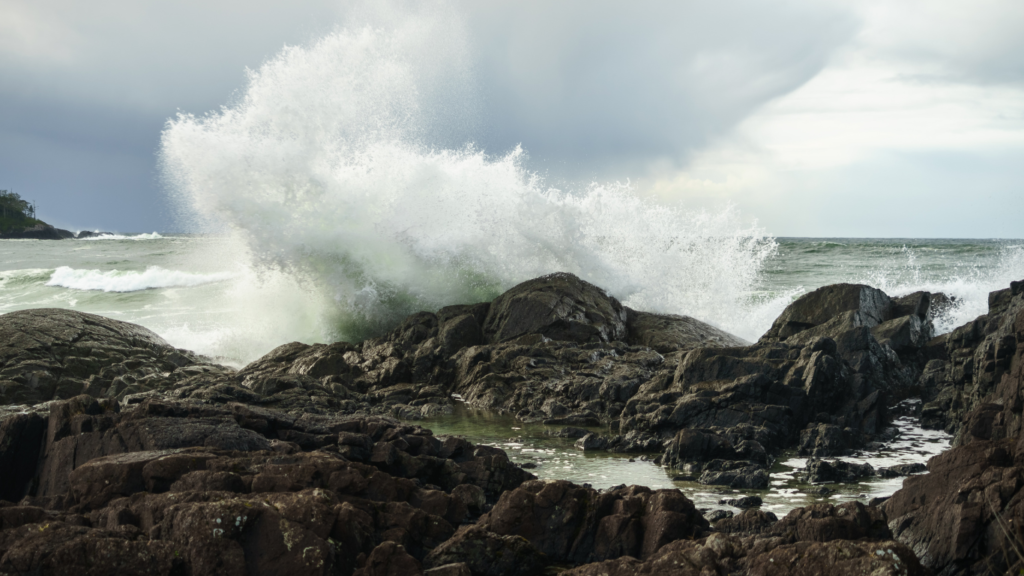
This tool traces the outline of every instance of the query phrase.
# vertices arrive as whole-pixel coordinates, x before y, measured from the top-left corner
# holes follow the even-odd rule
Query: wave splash
[[[65,266],[55,269],[45,285],[53,287],[60,287],[81,290],[111,292],[132,292],[158,288],[191,287],[231,279],[235,275],[228,273],[203,274],[169,270],[156,266],[151,266],[142,272],[110,270],[109,271],[76,269]]]
[[[990,292],[1008,288],[1011,282],[1024,279],[1024,245],[1004,241],[996,246],[986,245],[982,248],[977,247],[981,242],[962,241],[964,253],[959,255],[951,262],[936,265],[934,261],[922,262],[921,249],[905,245],[875,270],[856,281],[875,286],[895,297],[919,291],[941,293],[953,298],[953,305],[935,320],[936,330],[941,334],[963,325],[988,312],[988,296]],[[941,273],[933,272],[928,268],[941,268]],[[955,248],[946,251],[954,252]]]
[[[162,137],[161,162],[181,204],[202,221],[217,221],[243,241],[250,267],[265,277],[283,273],[321,297],[329,309],[319,311],[333,332],[312,337],[357,339],[387,330],[407,314],[451,304],[486,301],[519,282],[554,271],[573,272],[639,309],[692,315],[746,338],[757,338],[775,316],[771,313],[751,314],[751,308],[767,309],[754,299],[764,262],[775,254],[776,242],[759,228],[743,224],[737,211],[688,212],[640,199],[627,183],[592,183],[556,189],[524,167],[526,156],[521,148],[493,156],[469,144],[452,150],[434,146],[450,137],[439,120],[473,108],[465,46],[450,20],[420,15],[387,28],[341,29],[307,47],[290,47],[249,75],[248,85],[238,103],[204,116],[181,114],[169,121]],[[307,336],[280,334],[279,338],[311,339]],[[785,297],[767,308],[781,310]]]
[[[118,240],[129,240],[133,241],[152,240],[163,239],[163,236],[156,232],[146,233],[129,235],[113,234],[104,234],[78,239],[82,241],[95,241]]]

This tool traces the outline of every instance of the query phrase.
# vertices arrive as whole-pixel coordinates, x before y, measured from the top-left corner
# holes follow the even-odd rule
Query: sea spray
[[[144,271],[94,270],[83,270],[63,266],[54,270],[45,286],[63,287],[78,290],[95,290],[107,292],[131,292],[157,288],[190,287],[231,279],[234,275],[226,272],[207,274],[192,273],[165,269],[158,266],[147,267]]]
[[[1024,279],[1024,246],[1017,242],[1005,242],[988,246],[981,250],[971,241],[961,241],[964,246],[960,254],[955,248],[949,251],[948,262],[941,266],[941,273],[932,272],[919,263],[919,252],[924,250],[935,251],[935,245],[914,246],[905,244],[898,249],[875,270],[865,276],[861,281],[878,287],[892,295],[899,296],[918,291],[941,293],[953,299],[953,305],[939,314],[936,319],[937,333],[945,333],[988,312],[988,292],[1009,288],[1010,282]],[[940,268],[933,261],[929,267]]]
[[[487,301],[520,281],[555,271],[569,271],[608,290],[628,305],[645,310],[692,315],[752,340],[763,331],[788,297],[778,295],[766,305],[755,296],[764,262],[773,256],[777,244],[760,229],[744,224],[737,211],[687,212],[641,199],[625,183],[590,183],[555,189],[525,167],[527,154],[519,148],[503,154],[489,154],[468,144],[456,149],[438,148],[432,136],[439,118],[468,106],[463,99],[470,92],[446,85],[440,79],[464,79],[463,43],[452,35],[450,22],[441,35],[438,21],[420,17],[388,29],[342,29],[306,47],[290,47],[249,75],[248,84],[236,103],[202,117],[182,113],[168,123],[162,138],[162,161],[168,181],[192,214],[219,223],[243,242],[252,276],[267,279],[283,275],[300,285],[322,309],[317,314],[329,320],[322,335],[277,333],[278,339],[358,339],[387,330],[407,314],[450,304]]]

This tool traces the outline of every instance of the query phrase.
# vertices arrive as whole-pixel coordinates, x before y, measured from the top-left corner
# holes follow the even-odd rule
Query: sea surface
[[[238,236],[166,235],[151,233],[66,241],[0,240],[0,314],[28,308],[54,307],[80,310],[136,323],[150,328],[176,346],[191,349],[230,365],[242,366],[281,344],[296,340],[311,343],[357,338],[387,327],[358,323],[346,308],[354,304],[302,270],[263,263]],[[939,331],[946,331],[987,311],[987,293],[1024,278],[1024,242],[1011,240],[783,238],[763,237],[749,247],[756,269],[752,278],[737,276],[736,282],[748,282],[740,289],[705,295],[697,306],[657,311],[688,313],[755,341],[791,299],[821,286],[841,282],[867,283],[896,296],[921,289],[956,297],[958,305],[938,321]],[[728,508],[717,501],[746,493],[672,480],[671,472],[649,461],[652,455],[585,454],[573,449],[573,441],[550,436],[546,426],[518,422],[509,416],[458,406],[455,414],[420,423],[440,434],[461,434],[475,442],[500,446],[517,462],[536,465],[532,471],[542,478],[563,478],[601,488],[625,484],[680,488],[702,508]],[[847,458],[876,467],[923,461],[949,447],[949,437],[941,432],[922,430],[911,417],[896,421],[901,434],[883,450]],[[794,507],[823,498],[793,476],[805,461],[787,453],[773,466],[771,490],[759,492],[767,509],[781,515]],[[865,499],[892,494],[903,479],[872,479],[860,484],[835,486],[831,500]],[[490,299],[513,282],[483,278],[477,297]],[[736,259],[735,244],[705,247],[704,259],[718,250],[724,260]],[[628,302],[638,290],[626,288],[616,295]],[[395,313],[408,311],[409,299],[398,299]],[[439,300],[438,305],[458,302]]]

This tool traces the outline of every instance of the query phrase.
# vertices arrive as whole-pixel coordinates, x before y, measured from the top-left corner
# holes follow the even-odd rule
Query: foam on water
[[[933,273],[919,263],[921,251],[935,249],[904,246],[886,262],[860,281],[879,288],[894,296],[904,295],[917,291],[940,292],[954,298],[954,305],[937,319],[936,328],[939,333],[945,333],[988,312],[988,294],[993,291],[1009,288],[1010,282],[1024,279],[1024,245],[1013,243],[1004,243],[997,247],[993,247],[990,254],[971,253],[963,255],[962,259],[943,266],[941,272]]]
[[[54,270],[45,286],[70,288],[77,290],[93,290],[107,292],[131,292],[156,288],[191,287],[227,280],[234,276],[228,273],[201,274],[170,270],[155,266],[147,267],[144,271],[94,270],[83,270],[63,266]]]
[[[155,240],[164,238],[165,237],[156,232],[146,233],[129,235],[113,234],[106,234],[79,239],[82,241],[98,241],[121,240],[130,240],[134,241],[149,240]]]
[[[236,103],[202,117],[183,113],[168,123],[161,142],[164,172],[186,211],[209,224],[223,226],[244,243],[248,267],[265,282],[283,274],[309,292],[328,333],[287,334],[275,325],[279,341],[341,338],[356,339],[388,329],[409,313],[453,304],[488,300],[515,284],[549,272],[568,271],[607,289],[627,305],[640,309],[692,315],[749,339],[760,335],[789,298],[787,294],[758,299],[755,294],[764,262],[774,254],[777,244],[759,228],[745,225],[734,208],[715,213],[673,209],[639,198],[628,183],[584,183],[556,189],[525,167],[526,155],[522,148],[492,155],[469,144],[454,149],[439,147],[453,138],[448,121],[473,108],[468,61],[457,19],[419,14],[385,28],[341,29],[306,47],[291,47],[250,74],[248,84]]]

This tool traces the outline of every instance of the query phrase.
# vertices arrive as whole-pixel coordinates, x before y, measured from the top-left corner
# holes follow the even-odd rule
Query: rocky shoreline
[[[414,314],[389,334],[356,344],[286,344],[238,371],[172,346],[141,326],[62,309],[29,310],[0,315],[0,574],[421,574],[441,575],[614,574],[969,574],[1020,568],[1024,523],[1024,282],[990,294],[988,314],[938,337],[931,321],[951,300],[925,292],[894,298],[866,285],[832,285],[805,295],[789,306],[760,341],[751,344],[691,317],[636,312],[574,275],[556,274],[525,282],[490,302]],[[599,490],[565,481],[541,481],[509,460],[503,451],[455,437],[437,437],[412,421],[448,412],[456,401],[560,428],[580,449],[649,454],[681,476],[706,484],[753,490],[768,488],[771,464],[786,449],[811,457],[804,473],[808,482],[846,481],[867,474],[914,475],[888,500],[805,506],[779,520],[747,500],[737,516],[702,515],[680,491],[628,486]],[[954,447],[920,469],[865,470],[834,458],[891,440],[899,406],[913,406],[923,424],[955,434]]]
[[[112,235],[108,232],[90,231],[82,231],[77,233],[62,229],[60,229],[48,224],[42,223],[31,226],[18,230],[14,230],[0,234],[0,239],[24,239],[47,240],[82,239]]]

